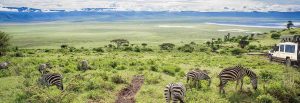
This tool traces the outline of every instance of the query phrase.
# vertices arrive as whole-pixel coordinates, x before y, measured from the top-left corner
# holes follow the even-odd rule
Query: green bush
[[[151,72],[152,71],[158,72],[158,66],[154,65],[151,65],[150,68]]]
[[[24,57],[24,54],[21,52],[16,52],[15,55],[15,57]]]
[[[178,48],[179,51],[185,52],[189,52],[190,53],[194,51],[194,47],[190,46],[192,45],[186,44],[185,45]]]
[[[235,48],[231,49],[231,54],[234,55],[240,55],[244,53],[245,53],[247,52],[243,49],[239,48]]]
[[[259,95],[256,99],[257,102],[260,103],[274,103],[275,99],[275,98],[268,94],[266,95]]]
[[[115,75],[111,77],[111,81],[114,83],[119,84],[126,83],[126,81],[119,75]]]
[[[97,47],[99,48],[93,48],[93,51],[100,52],[104,52],[104,49],[101,47]]]
[[[276,33],[272,33],[271,36],[271,38],[275,39],[279,39],[281,35],[282,34]]]
[[[116,68],[118,65],[118,63],[114,61],[109,64],[112,68]]]
[[[164,68],[163,71],[165,73],[172,76],[175,76],[176,73],[174,69],[172,68]]]

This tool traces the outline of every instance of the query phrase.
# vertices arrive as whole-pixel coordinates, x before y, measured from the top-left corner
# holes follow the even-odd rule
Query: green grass
[[[178,44],[188,43],[192,41],[199,42],[203,42],[211,39],[212,38],[223,38],[224,35],[228,33],[228,31],[219,31],[217,30],[238,29],[249,30],[246,32],[266,32],[272,30],[278,30],[276,29],[259,28],[241,27],[236,27],[212,25],[197,23],[190,23],[154,22],[155,23],[147,22],[115,22],[111,23],[95,22],[67,23],[69,22],[52,22],[50,23],[44,23],[22,24],[16,24],[0,25],[0,30],[9,33],[13,36],[12,42],[14,46],[18,46],[22,48],[58,48],[62,44],[68,44],[77,47],[98,47],[103,46],[108,44],[110,40],[121,38],[127,39],[134,43],[141,43],[146,42],[152,46],[156,46],[162,43],[166,42],[170,42]],[[181,27],[174,28],[158,27],[161,26],[188,26],[193,28],[179,28]],[[231,32],[232,35],[248,34],[242,31],[243,32]]]
[[[25,103],[29,102],[36,103],[56,103],[61,102],[84,103],[89,102],[112,103],[115,101],[117,93],[123,88],[128,85],[134,75],[144,75],[146,81],[136,96],[137,103],[161,103],[165,102],[163,90],[168,83],[175,82],[183,82],[186,86],[186,78],[183,76],[192,68],[197,68],[209,70],[209,76],[212,77],[212,84],[208,87],[206,81],[201,82],[202,88],[194,89],[189,89],[185,98],[187,103],[198,103],[204,101],[214,103],[220,102],[225,103],[252,102],[252,103],[268,101],[279,102],[299,102],[300,86],[299,70],[287,67],[281,64],[273,62],[269,62],[267,58],[263,56],[237,55],[238,56],[230,55],[230,50],[237,47],[237,43],[228,42],[224,44],[220,44],[222,49],[230,49],[222,53],[212,53],[209,48],[204,52],[202,43],[213,38],[222,38],[228,32],[217,32],[221,29],[245,29],[251,31],[256,31],[265,32],[272,29],[221,26],[189,23],[190,24],[178,23],[171,23],[167,25],[187,25],[196,27],[194,28],[158,28],[156,23],[123,22],[125,23],[70,23],[26,24],[2,25],[0,29],[13,35],[12,46],[18,46],[24,48],[16,51],[10,50],[6,56],[0,58],[0,61],[11,61],[12,65],[8,69],[0,70],[0,101],[7,103]],[[254,91],[251,87],[249,78],[245,78],[243,91],[238,93],[235,89],[235,82],[229,82],[225,89],[227,93],[226,95],[219,94],[219,80],[217,76],[223,68],[237,65],[238,64],[251,68],[258,76],[258,91]],[[37,68],[39,64],[49,62],[55,67],[50,71],[53,72],[63,74],[63,80],[65,88],[64,92],[59,91],[55,86],[49,87],[44,87],[37,84],[37,80],[40,74]],[[155,52],[139,52],[115,50],[109,51],[111,49],[103,48],[106,52],[102,53],[91,50],[92,47],[100,47],[109,43],[109,41],[117,38],[123,38],[127,39],[131,42],[139,44],[144,43],[148,43]],[[158,45],[164,42],[174,43],[178,47],[193,41],[198,44],[193,53],[187,53],[176,50],[169,51],[162,51],[158,50]],[[270,33],[254,37],[258,40],[251,41],[250,45],[263,45],[270,46],[279,41],[270,38]],[[84,59],[88,60],[92,69],[85,72],[77,70],[77,63]],[[90,49],[78,49],[74,52],[58,49],[49,49],[52,48],[60,48],[60,44],[68,44],[77,48],[84,47]],[[263,72],[272,76],[272,79],[264,82],[260,74]],[[24,54],[24,57],[15,57],[16,52]],[[240,35],[246,33],[232,33],[232,35]],[[282,35],[287,35],[287,31],[283,31]]]
[[[195,89],[187,92],[186,101],[190,103],[205,101],[212,102],[254,102],[258,96],[267,94],[267,89],[263,88],[263,83],[261,79],[259,79],[259,91],[248,91],[246,87],[251,87],[248,77],[245,79],[244,92],[246,93],[237,93],[235,89],[235,82],[230,82],[225,88],[228,94],[226,95],[222,95],[218,94],[218,85],[219,81],[217,77],[218,73],[225,67],[233,66],[237,64],[241,64],[252,69],[258,74],[262,71],[270,71],[275,79],[270,80],[270,83],[281,83],[288,79],[281,76],[284,72],[296,76],[300,75],[295,69],[285,68],[284,66],[277,63],[270,63],[265,57],[257,56],[246,56],[248,55],[238,56],[224,55],[212,53],[207,54],[203,52],[186,53],[174,51],[170,52],[147,52],[142,53],[130,52],[118,52],[96,53],[90,51],[75,53],[62,53],[57,51],[53,51],[49,53],[45,53],[40,50],[28,50],[37,54],[27,54],[24,50],[25,57],[12,57],[8,56],[0,59],[1,61],[8,60],[12,61],[14,64],[7,70],[1,70],[1,73],[6,73],[7,75],[0,78],[1,83],[0,88],[1,94],[6,96],[1,96],[1,100],[5,100],[9,102],[22,102],[26,101],[37,102],[85,102],[89,101],[108,102],[114,102],[116,95],[120,89],[126,86],[126,84],[130,83],[132,76],[142,74],[145,76],[145,82],[141,89],[137,94],[136,99],[138,103],[151,103],[156,102],[160,103],[165,101],[163,94],[163,90],[168,83],[175,82],[180,82],[185,83],[185,79],[184,74],[193,67],[197,67],[209,70],[212,79],[212,83],[210,87],[206,86],[207,82],[202,82],[202,89]],[[54,86],[49,88],[45,87],[41,87],[37,85],[36,81],[40,74],[37,69],[39,63],[47,62],[50,61],[54,66],[53,72],[62,73],[64,77],[64,82],[66,90],[62,93]],[[90,63],[93,69],[83,73],[83,72],[77,70],[76,67],[78,60],[87,59]],[[123,83],[116,83],[111,79],[115,75],[119,75],[127,82]],[[117,67],[113,68],[111,65],[112,61],[117,63]],[[173,71],[173,75],[163,71],[166,69]],[[57,98],[62,95],[66,95],[66,97],[61,99]],[[265,84],[267,88],[274,86],[270,84]],[[151,69],[152,66],[156,66],[157,70]],[[117,69],[119,67],[126,67],[121,70]],[[8,96],[6,94],[15,94]],[[294,80],[298,81],[299,77]]]

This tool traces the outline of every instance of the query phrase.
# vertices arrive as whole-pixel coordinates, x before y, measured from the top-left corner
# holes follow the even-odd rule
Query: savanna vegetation
[[[26,102],[39,103],[46,103],[73,102],[77,103],[90,102],[111,103],[115,101],[117,93],[129,83],[134,75],[144,75],[145,81],[142,87],[136,95],[136,102],[141,103],[161,103],[166,102],[162,92],[167,84],[173,82],[181,82],[186,84],[185,74],[192,68],[198,68],[208,71],[209,75],[212,79],[212,83],[208,87],[206,81],[202,81],[199,88],[188,89],[185,99],[187,103],[192,103],[209,102],[213,103],[248,102],[271,103],[296,103],[300,102],[300,74],[298,69],[285,66],[279,63],[269,62],[266,56],[254,55],[247,55],[247,53],[260,52],[264,52],[270,49],[274,43],[279,42],[278,38],[274,38],[273,34],[286,35],[294,31],[299,34],[300,29],[286,29],[284,30],[276,30],[264,33],[259,33],[244,35],[237,35],[227,34],[223,37],[207,39],[207,42],[191,41],[183,44],[169,41],[164,41],[157,45],[145,42],[138,43],[122,38],[114,38],[102,46],[92,48],[78,47],[76,45],[62,44],[55,49],[26,49],[17,47],[12,44],[5,52],[6,52],[0,59],[0,61],[10,61],[9,69],[0,69],[0,100],[5,103],[14,102],[22,103]],[[230,82],[225,86],[226,94],[219,94],[219,79],[217,76],[223,68],[234,66],[239,64],[252,69],[258,76],[258,91],[252,89],[249,78],[245,78],[244,83],[244,90],[240,91],[235,90],[235,82]],[[63,75],[63,82],[66,89],[62,92],[54,86],[48,87],[39,84],[37,80],[41,75],[38,70],[38,65],[46,62],[51,63],[52,67],[49,71],[53,73],[59,73]],[[85,60],[89,61],[90,69],[85,71],[81,71],[77,69],[77,65],[81,60]]]

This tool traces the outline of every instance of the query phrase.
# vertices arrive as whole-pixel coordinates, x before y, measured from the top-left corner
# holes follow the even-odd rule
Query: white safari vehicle
[[[273,61],[284,62],[287,66],[296,65],[300,64],[299,46],[300,42],[300,35],[292,35],[288,36],[282,36],[281,39],[281,43],[278,44],[274,46],[272,50],[269,51],[269,57],[270,61]]]

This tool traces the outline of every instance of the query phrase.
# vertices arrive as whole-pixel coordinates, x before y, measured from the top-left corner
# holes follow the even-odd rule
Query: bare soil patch
[[[144,77],[142,76],[134,76],[131,82],[131,84],[130,84],[125,88],[120,91],[117,95],[117,98],[116,103],[135,103],[135,98],[134,98],[136,94],[140,89],[144,82]]]

